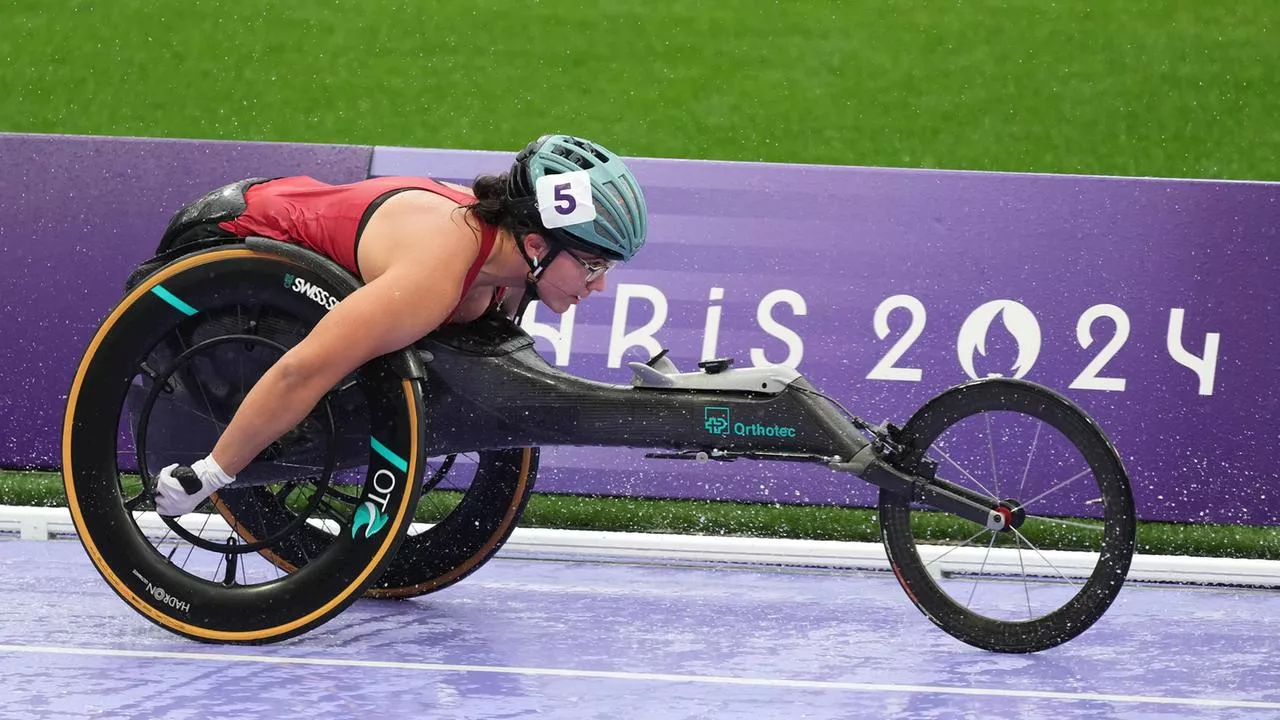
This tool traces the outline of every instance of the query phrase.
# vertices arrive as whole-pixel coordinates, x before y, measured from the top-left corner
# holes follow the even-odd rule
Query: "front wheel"
[[[886,490],[879,492],[881,536],[895,575],[916,606],[946,633],[977,647],[998,652],[1033,652],[1060,645],[1092,626],[1115,599],[1126,577],[1135,546],[1135,513],[1128,478],[1118,454],[1095,422],[1069,400],[1046,388],[1026,381],[997,378],[967,383],[944,392],[921,408],[902,429],[905,449],[897,464],[910,473],[936,477],[992,498],[1010,526],[999,532],[930,508],[913,498]]]

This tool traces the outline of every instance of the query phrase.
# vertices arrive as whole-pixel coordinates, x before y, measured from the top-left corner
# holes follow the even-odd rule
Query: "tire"
[[[973,646],[997,652],[1026,653],[1054,647],[1083,633],[1103,615],[1124,584],[1135,546],[1135,513],[1128,478],[1119,455],[1094,421],[1069,400],[1037,384],[997,377],[965,384],[944,392],[921,408],[902,429],[905,451],[897,463],[906,471],[930,476],[936,467],[937,476],[1000,501],[1016,527],[994,532],[969,521],[934,512],[910,498],[884,489],[879,494],[880,533],[895,576],[915,605],[942,630]],[[1010,431],[1035,429],[1028,438]],[[1051,543],[1067,552],[1041,549]]]
[[[374,598],[408,598],[434,592],[458,582],[482,566],[501,548],[515,527],[532,492],[538,464],[538,448],[478,452],[458,463],[452,456],[428,459],[420,508],[426,522],[411,527],[399,550],[375,583],[365,593]],[[217,508],[247,542],[290,522],[296,512],[282,503],[266,488],[253,488],[235,496],[224,496]],[[308,526],[299,541],[262,550],[262,555],[284,571],[292,573],[307,563],[313,552],[331,541],[323,528]]]
[[[98,572],[127,604],[164,629],[201,641],[258,644],[290,638],[326,622],[363,594],[397,553],[421,490],[426,438],[420,384],[403,369],[414,360],[394,354],[375,359],[348,377],[302,424],[312,430],[284,436],[238,476],[237,484],[213,496],[213,503],[265,487],[312,487],[311,499],[300,502],[308,513],[318,505],[310,501],[336,492],[351,499],[349,513],[309,516],[261,540],[262,548],[243,541],[234,528],[214,531],[216,514],[189,513],[178,522],[154,515],[152,475],[163,461],[188,463],[208,452],[221,427],[248,388],[214,380],[203,368],[227,362],[226,355],[265,369],[286,347],[271,327],[312,327],[327,311],[329,299],[342,297],[352,288],[318,266],[235,245],[192,255],[164,267],[133,288],[100,326],[82,359],[69,392],[63,431],[64,482],[72,518],[81,541]],[[258,559],[257,552],[288,542],[310,523],[328,524],[335,530],[298,571],[286,574]],[[243,333],[219,340],[218,324],[240,323]],[[344,402],[364,409],[347,417],[333,409]],[[298,292],[299,280],[319,292]],[[333,481],[344,473],[349,485]]]

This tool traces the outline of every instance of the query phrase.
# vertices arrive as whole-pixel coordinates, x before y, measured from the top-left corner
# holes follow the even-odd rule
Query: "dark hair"
[[[526,234],[540,232],[541,228],[532,219],[528,210],[528,200],[513,200],[508,193],[508,173],[481,175],[475,178],[472,189],[476,201],[465,208],[482,222],[509,231],[517,240],[521,240]]]

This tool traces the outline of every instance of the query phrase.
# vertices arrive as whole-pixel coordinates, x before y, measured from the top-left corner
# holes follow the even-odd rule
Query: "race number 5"
[[[597,213],[593,201],[588,172],[582,170],[565,173],[545,175],[537,179],[535,187],[538,207],[543,224],[548,228],[557,228],[593,221]]]
[[[553,186],[554,194],[555,210],[558,215],[570,215],[577,207],[577,202],[573,195],[568,192],[571,187],[569,183],[558,183]]]

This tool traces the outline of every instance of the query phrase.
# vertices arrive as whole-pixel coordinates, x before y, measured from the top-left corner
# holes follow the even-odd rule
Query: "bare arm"
[[[439,326],[458,302],[463,277],[476,249],[463,246],[428,252],[410,261],[401,262],[336,305],[299,344],[287,352],[253,387],[212,451],[215,460],[228,475],[236,475],[273,441],[297,425],[342,378],[377,356],[405,348]]]

